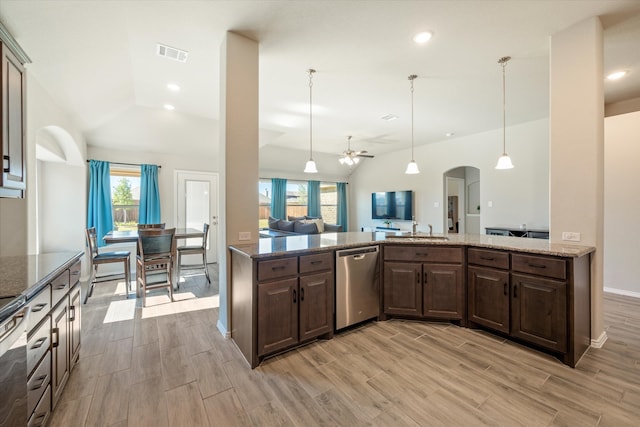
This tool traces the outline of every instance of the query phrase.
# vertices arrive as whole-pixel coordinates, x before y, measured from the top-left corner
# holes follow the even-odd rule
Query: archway
[[[470,166],[460,166],[444,172],[443,177],[444,188],[443,215],[443,229],[452,234],[459,233],[476,234],[480,234],[480,169]]]

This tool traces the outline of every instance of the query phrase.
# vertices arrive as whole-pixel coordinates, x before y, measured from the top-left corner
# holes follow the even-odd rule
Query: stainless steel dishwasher
[[[336,330],[379,316],[380,297],[378,267],[377,265],[379,248],[376,246],[366,247],[336,251]]]

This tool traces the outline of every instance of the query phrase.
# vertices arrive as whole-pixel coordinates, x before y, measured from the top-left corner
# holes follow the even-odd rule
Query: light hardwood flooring
[[[319,341],[265,361],[252,371],[229,339],[225,341],[216,328],[218,313],[217,266],[210,267],[214,284],[207,286],[203,275],[193,275],[181,287],[172,304],[161,290],[149,298],[145,309],[137,299],[124,300],[123,283],[98,284],[88,303],[82,307],[82,346],[79,364],[74,369],[51,421],[52,426],[273,426],[277,425],[384,426],[640,426],[640,300],[606,294],[604,306],[605,325],[609,338],[603,349],[590,349],[574,370],[553,358],[488,333],[445,324],[395,320],[369,323],[324,341]]]

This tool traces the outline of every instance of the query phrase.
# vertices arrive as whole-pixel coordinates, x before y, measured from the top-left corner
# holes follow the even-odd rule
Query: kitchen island
[[[589,246],[558,244],[544,240],[497,236],[456,234],[443,237],[376,232],[348,232],[263,239],[254,244],[230,246],[231,266],[231,337],[251,366],[256,367],[263,358],[318,338],[332,338],[334,331],[334,315],[335,251],[380,244],[382,257],[379,263],[381,302],[379,319],[398,317],[422,320],[451,320],[463,326],[484,328],[514,340],[551,353],[573,367],[590,344],[590,254],[596,249]],[[313,293],[306,287],[302,283],[314,283]]]

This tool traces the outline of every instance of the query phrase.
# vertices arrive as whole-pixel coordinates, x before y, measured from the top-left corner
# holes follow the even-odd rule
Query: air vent
[[[386,114],[380,117],[383,120],[388,121],[392,121],[398,118],[398,116],[394,114]]]
[[[160,56],[177,61],[184,63],[188,60],[188,52],[186,51],[175,48],[165,45],[158,43],[157,46],[157,54]]]

